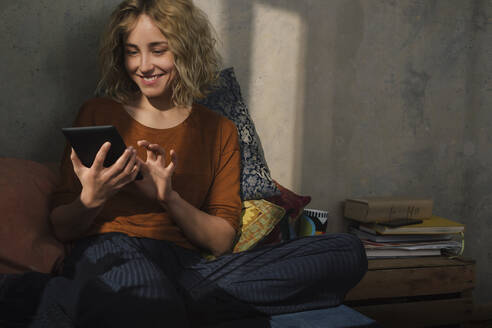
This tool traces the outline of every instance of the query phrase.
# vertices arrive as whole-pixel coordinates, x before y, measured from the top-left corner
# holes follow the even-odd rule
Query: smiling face
[[[174,62],[174,55],[169,49],[168,41],[149,16],[142,14],[138,18],[133,28],[129,33],[125,41],[125,67],[129,76],[138,86],[143,96],[150,98],[164,98],[169,102],[172,94],[171,83],[175,77],[176,73]]]

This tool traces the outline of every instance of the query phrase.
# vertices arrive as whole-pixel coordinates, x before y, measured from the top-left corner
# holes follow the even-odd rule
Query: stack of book
[[[381,198],[374,197],[362,199],[348,199],[345,203],[344,217],[353,220],[349,231],[358,236],[364,244],[368,258],[428,256],[451,255],[461,255],[464,247],[464,225],[460,223],[441,217],[432,214],[433,200],[427,199]]]

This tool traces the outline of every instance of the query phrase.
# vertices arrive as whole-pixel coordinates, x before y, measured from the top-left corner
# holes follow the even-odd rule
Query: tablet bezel
[[[111,145],[103,164],[104,167],[110,167],[123,153],[127,147],[126,146],[121,136],[113,125],[102,125],[100,126],[70,127],[62,128],[62,131],[84,166],[91,167],[96,155],[100,148],[105,142],[109,141]],[[137,180],[142,179],[141,171],[136,176]]]

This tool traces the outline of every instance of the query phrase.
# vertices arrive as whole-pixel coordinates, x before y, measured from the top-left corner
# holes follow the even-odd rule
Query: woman
[[[84,235],[113,231],[129,232],[134,236],[171,240],[185,247],[207,249],[217,256],[230,250],[237,230],[240,210],[239,185],[239,152],[237,136],[233,123],[202,107],[192,104],[193,99],[203,96],[206,87],[213,79],[218,69],[218,59],[206,18],[189,1],[126,1],[113,14],[101,48],[102,76],[99,88],[113,99],[94,99],[83,105],[74,124],[80,126],[109,124],[115,125],[129,147],[117,163],[110,168],[104,168],[102,164],[110,146],[109,142],[101,148],[91,169],[84,167],[72,149],[70,158],[65,156],[63,166],[64,188],[55,198],[56,202],[65,202],[71,195],[76,201],[55,209],[51,217],[57,237],[63,241],[69,241]],[[181,29],[188,29],[178,33],[168,17],[175,12],[182,16]],[[143,172],[144,180],[133,182],[139,170]],[[207,197],[207,212],[199,210]],[[158,214],[142,216],[150,208]],[[195,45],[190,42],[195,35],[200,36]],[[124,211],[124,218],[115,218],[115,214]]]
[[[107,168],[102,165],[111,144],[103,144],[90,168],[83,165],[73,150],[67,149],[62,165],[63,184],[56,194],[50,219],[57,239],[74,244],[65,261],[62,274],[49,280],[44,291],[36,322],[40,326],[63,322],[81,326],[107,326],[178,327],[195,326],[260,314],[266,315],[338,305],[347,291],[357,283],[365,272],[367,263],[361,244],[356,238],[344,234],[300,239],[278,245],[229,255],[238,232],[241,203],[239,192],[239,176],[240,158],[237,132],[232,122],[206,108],[193,104],[193,99],[203,97],[208,86],[214,81],[219,62],[208,21],[203,13],[189,0],[126,0],[115,9],[103,40],[100,54],[102,73],[99,89],[108,97],[92,99],[82,106],[74,125],[115,125],[129,147],[116,163]],[[207,261],[200,255],[203,250],[219,257],[213,261]],[[139,170],[143,175],[143,180],[134,180]]]

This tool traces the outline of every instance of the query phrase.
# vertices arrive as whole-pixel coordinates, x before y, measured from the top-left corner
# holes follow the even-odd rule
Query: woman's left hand
[[[146,148],[147,154],[146,162],[139,160],[141,163],[140,167],[144,179],[134,181],[140,191],[150,198],[155,199],[163,205],[169,201],[173,194],[172,181],[172,177],[177,164],[177,158],[176,153],[173,149],[170,152],[171,162],[166,166],[165,160],[165,150],[159,144],[152,144],[145,140],[137,141],[138,146]]]

